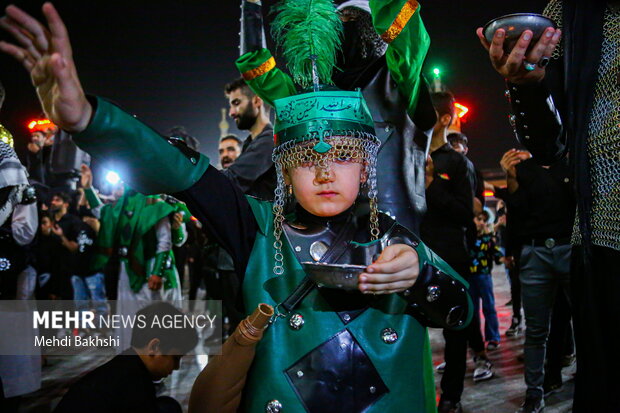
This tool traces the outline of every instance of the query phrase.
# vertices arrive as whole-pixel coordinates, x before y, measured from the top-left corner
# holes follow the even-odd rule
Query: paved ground
[[[509,298],[508,286],[502,269],[494,272],[495,291],[501,331],[503,340],[499,349],[489,355],[495,366],[496,377],[488,381],[474,384],[472,378],[473,364],[470,360],[468,373],[466,377],[463,404],[464,410],[469,413],[512,413],[518,409],[525,391],[523,380],[523,364],[516,359],[522,352],[523,337],[507,339],[503,334],[510,323],[511,313],[510,309],[503,305]],[[106,358],[80,357],[59,357],[49,360],[49,365],[43,368],[43,386],[41,390],[25,397],[22,412],[45,413],[50,412],[64,393],[69,384],[85,372],[106,361]],[[193,381],[207,361],[205,357],[185,357],[180,370],[164,381],[165,393],[170,394],[186,406]],[[564,369],[565,386],[561,392],[550,397],[547,401],[546,413],[559,413],[570,412],[571,400],[573,387],[572,378],[574,366]],[[434,365],[438,364],[442,361],[443,347],[443,339],[440,330],[432,330],[431,335]],[[438,374],[436,380],[438,385],[440,378]]]
[[[517,411],[522,402],[526,389],[523,378],[523,363],[517,359],[523,352],[523,336],[508,338],[504,333],[511,323],[512,308],[504,305],[510,300],[509,286],[502,268],[494,270],[494,289],[496,300],[496,308],[499,316],[501,337],[502,341],[498,350],[489,353],[490,358],[494,365],[495,377],[487,381],[474,384],[472,377],[474,366],[470,356],[465,382],[465,388],[462,402],[465,413],[512,413]],[[564,385],[562,391],[549,397],[546,401],[545,413],[563,413],[571,411],[572,402],[574,365],[563,370]],[[430,330],[433,353],[433,361],[436,366],[443,361],[443,337],[440,330]],[[441,376],[436,373],[436,384],[438,389]]]

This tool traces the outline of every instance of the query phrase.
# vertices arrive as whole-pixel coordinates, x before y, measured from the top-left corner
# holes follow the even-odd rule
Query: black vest
[[[419,235],[419,226],[426,210],[425,191],[425,165],[433,127],[435,120],[435,114],[427,87],[421,76],[420,81],[424,83],[420,88],[420,94],[418,104],[412,121],[407,112],[407,99],[400,92],[390,74],[384,57],[383,64],[362,91],[374,120],[377,137],[382,141],[378,156],[377,172],[378,200],[380,210],[395,218],[399,223]]]

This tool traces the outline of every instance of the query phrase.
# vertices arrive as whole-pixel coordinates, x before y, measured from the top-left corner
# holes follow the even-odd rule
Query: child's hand
[[[370,294],[387,294],[401,292],[411,287],[415,282],[419,273],[419,264],[417,252],[410,246],[403,244],[396,244],[387,247],[376,261],[368,267],[364,273],[360,274],[359,281],[359,288],[363,293]]]

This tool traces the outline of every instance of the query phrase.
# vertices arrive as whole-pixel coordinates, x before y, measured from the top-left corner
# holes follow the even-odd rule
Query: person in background
[[[448,129],[455,115],[453,95],[447,92],[439,92],[430,95],[437,115],[430,148],[430,160],[427,167],[426,186],[426,201],[429,208],[421,224],[421,238],[458,273],[467,278],[469,277],[470,260],[466,232],[468,227],[472,226],[474,201],[475,176],[473,165],[464,155],[455,151],[447,141]],[[463,391],[467,356],[467,343],[473,344],[482,342],[482,348],[475,348],[475,354],[484,351],[482,339],[472,340],[469,335],[476,332],[480,336],[479,320],[474,315],[473,321],[467,329],[458,331],[444,330],[445,346],[444,355],[446,364],[441,382],[442,393],[438,408],[440,413],[458,413],[462,411],[460,400]]]
[[[271,156],[273,149],[273,127],[269,119],[270,108],[263,100],[252,91],[243,78],[239,78],[225,85],[224,90],[229,103],[229,116],[233,118],[239,130],[246,130],[251,132],[243,143],[241,153],[235,161],[234,165],[223,167],[223,173],[229,178],[236,183],[243,193],[262,199],[269,200],[273,199],[273,192],[276,186],[276,175]]]
[[[234,133],[229,135],[223,136],[220,140],[218,149],[219,159],[221,167],[225,170],[229,168],[236,160],[241,154],[242,148],[242,142]]]
[[[35,238],[38,222],[35,193],[28,184],[26,170],[21,163],[12,147],[7,143],[0,141],[0,300],[32,300],[34,294],[36,275],[30,261],[29,247]],[[10,355],[0,354],[0,411],[10,413],[18,413],[21,396],[39,389],[41,385],[41,367],[40,356],[30,355]],[[14,340],[13,336],[5,332],[11,332],[17,321],[13,319],[10,311],[5,311],[0,322],[0,329],[5,339]],[[30,330],[32,336],[24,338],[32,343],[36,335],[36,330]],[[4,95],[0,84],[0,106],[1,106]]]
[[[470,293],[474,302],[474,311],[478,312],[480,308],[480,302],[482,302],[482,308],[485,320],[485,340],[487,343],[487,350],[492,351],[496,350],[499,346],[500,340],[499,327],[499,323],[495,306],[495,300],[493,290],[492,268],[494,262],[498,264],[503,261],[503,254],[496,242],[495,236],[489,229],[488,223],[489,219],[489,214],[485,209],[474,217],[477,231],[477,237],[473,249],[470,250],[471,259],[470,274]]]
[[[108,312],[106,291],[105,288],[105,274],[101,271],[93,272],[91,264],[95,254],[97,234],[100,228],[100,222],[87,207],[81,208],[88,205],[82,192],[79,202],[80,207],[79,211],[83,224],[77,238],[78,247],[77,254],[76,272],[71,278],[73,290],[73,298],[76,304],[76,310],[80,311],[92,308],[99,314],[106,315]]]
[[[52,219],[52,227],[49,235],[53,241],[50,253],[52,258],[51,267],[52,271],[51,276],[52,288],[53,294],[62,299],[73,299],[73,292],[71,286],[71,277],[77,273],[78,240],[78,236],[83,229],[84,225],[80,218],[69,212],[71,201],[70,196],[64,192],[57,192],[52,195],[49,207],[49,212]]]
[[[529,152],[512,149],[505,153],[499,164],[506,173],[509,211],[520,223],[517,234],[522,247],[520,257],[520,276],[523,306],[526,326],[524,347],[525,369],[524,373],[527,390],[521,411],[525,413],[535,413],[544,410],[544,395],[549,393],[545,387],[544,366],[552,312],[558,292],[564,295],[569,303],[570,269],[571,252],[570,237],[573,225],[575,202],[567,159],[561,160],[549,166],[539,166]],[[561,386],[561,377],[558,373],[560,382],[547,382],[548,386]]]
[[[196,346],[198,339],[196,331],[191,326],[152,327],[155,319],[161,320],[165,317],[176,317],[183,316],[182,312],[169,303],[157,302],[142,309],[135,315],[143,318],[146,328],[141,328],[137,322],[132,331],[131,345],[121,353],[73,383],[56,408],[53,413],[69,413],[82,412],[107,413],[182,413],[182,408],[177,401],[167,396],[157,396],[154,382],[163,379],[179,368],[182,356]]]

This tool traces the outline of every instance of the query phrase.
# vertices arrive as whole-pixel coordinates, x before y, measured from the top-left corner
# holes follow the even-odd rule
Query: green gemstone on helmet
[[[313,148],[316,152],[323,153],[327,152],[331,147],[324,139],[333,136],[347,136],[352,137],[361,136],[355,132],[363,132],[375,135],[374,124],[366,103],[360,91],[322,90],[323,91],[304,93],[280,99],[275,101],[276,121],[274,130],[276,146],[278,146],[290,141],[298,143],[315,139],[320,140]]]
[[[313,149],[315,151],[322,154],[328,152],[331,148],[333,146],[327,143],[323,140],[322,140],[314,146]]]

